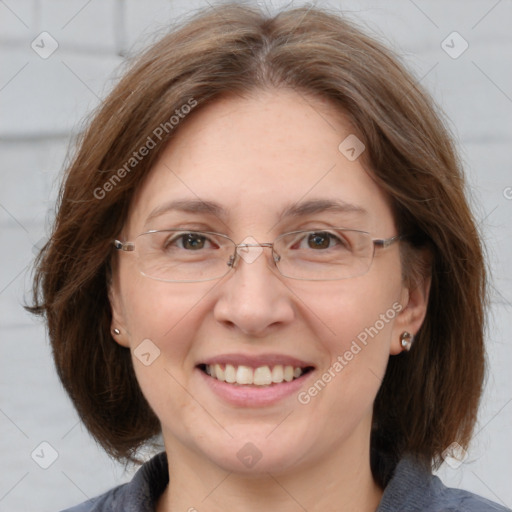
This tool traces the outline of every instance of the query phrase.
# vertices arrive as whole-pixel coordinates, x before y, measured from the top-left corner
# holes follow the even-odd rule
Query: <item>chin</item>
[[[212,440],[202,451],[205,458],[209,459],[212,463],[226,471],[254,477],[283,473],[293,469],[307,458],[307,453],[311,453],[311,441],[308,442],[296,432],[292,434],[284,430],[280,434],[276,431],[268,434],[271,429],[256,426],[248,429],[247,425],[238,428],[235,436],[222,442]]]

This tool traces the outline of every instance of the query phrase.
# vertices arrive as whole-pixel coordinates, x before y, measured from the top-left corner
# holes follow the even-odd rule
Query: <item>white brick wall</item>
[[[2,331],[0,441],[2,457],[0,484],[0,511],[55,511],[99,493],[128,478],[117,464],[111,463],[84,432],[55,375],[43,327],[26,314],[20,305],[31,281],[26,271],[33,257],[33,247],[45,234],[45,220],[51,213],[69,140],[83,116],[96,106],[110,86],[125,53],[140,47],[189,11],[207,5],[205,1],[127,0],[0,0],[0,246],[0,323]],[[511,159],[512,115],[512,3],[507,0],[449,0],[334,1],[317,3],[322,6],[342,7],[394,47],[422,79],[449,116],[467,166],[468,178],[488,246],[494,286],[491,323],[488,334],[490,374],[480,421],[481,432],[476,436],[468,462],[456,471],[445,467],[440,473],[449,484],[466,488],[512,507],[512,445],[509,434],[512,423],[512,395],[509,376],[512,363],[512,271],[509,263],[512,259],[512,201],[503,194],[512,184]],[[42,441],[49,441],[60,456],[50,468],[44,471],[33,462],[29,454]],[[441,41],[456,30],[469,42],[469,48],[459,59],[452,59],[441,49]],[[58,50],[44,60],[29,45],[44,30],[58,42]],[[271,11],[285,2],[266,2]]]

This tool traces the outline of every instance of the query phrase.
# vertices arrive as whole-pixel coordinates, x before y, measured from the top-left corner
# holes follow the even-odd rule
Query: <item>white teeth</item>
[[[284,369],[284,380],[288,382],[292,381],[293,380],[294,372],[294,368],[291,366],[286,366]]]
[[[278,365],[274,367],[272,371],[272,382],[277,383],[279,383],[283,382],[284,378],[284,370],[282,365]]]
[[[246,385],[267,386],[284,382],[290,382],[303,374],[302,368],[289,365],[284,366],[280,365],[273,366],[272,369],[267,365],[255,368],[250,367],[243,365],[235,366],[227,363],[224,367],[218,363],[214,365],[206,365],[205,369],[206,373],[217,380],[233,384]]]
[[[253,382],[255,385],[264,386],[272,384],[272,375],[269,366],[262,366],[264,367],[259,367],[254,370]]]
[[[225,381],[225,372],[223,368],[218,364],[215,364],[214,366],[215,376],[218,380],[223,381]]]
[[[253,382],[253,372],[252,368],[245,366],[241,365],[237,367],[236,378],[236,382],[239,384],[252,384]]]
[[[225,368],[225,381],[229,383],[233,383],[236,382],[236,374],[235,367],[231,365],[227,364]]]

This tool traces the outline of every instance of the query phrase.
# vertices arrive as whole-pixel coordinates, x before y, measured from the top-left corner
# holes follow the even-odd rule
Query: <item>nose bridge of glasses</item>
[[[228,265],[234,267],[238,256],[247,263],[253,263],[263,252],[264,247],[272,249],[274,263],[280,260],[280,256],[275,254],[274,253],[274,244],[269,242],[260,243],[251,237],[247,237],[241,244],[235,244],[235,254],[231,256]],[[247,239],[250,239],[250,242],[246,242]]]
[[[236,247],[238,251],[238,248],[253,247],[268,247],[273,248],[273,243],[239,243],[241,244],[236,244]]]

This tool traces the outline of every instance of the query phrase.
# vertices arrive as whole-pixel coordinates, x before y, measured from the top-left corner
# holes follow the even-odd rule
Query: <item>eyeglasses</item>
[[[368,232],[342,228],[323,228],[313,230],[289,232],[281,235],[272,243],[259,243],[251,237],[246,238],[243,243],[237,244],[227,236],[221,233],[173,229],[163,230],[151,230],[138,235],[133,243],[114,240],[114,246],[117,250],[135,252],[139,271],[145,276],[156,280],[168,282],[197,282],[219,279],[235,268],[239,257],[251,264],[262,252],[265,247],[271,248],[273,261],[281,276],[294,279],[318,281],[340,280],[364,275],[369,269],[372,263],[376,247],[386,248],[403,237],[400,234],[387,239],[372,239]],[[244,243],[249,240],[257,243]]]

